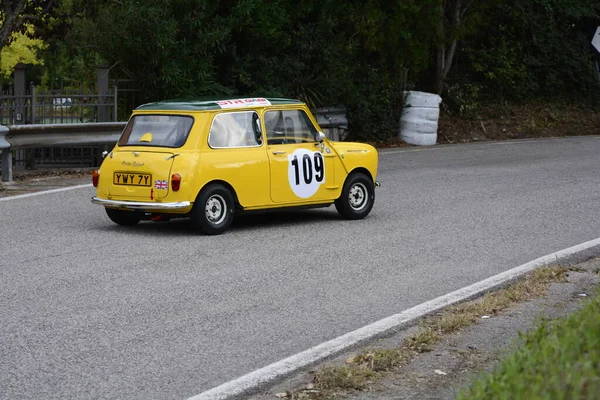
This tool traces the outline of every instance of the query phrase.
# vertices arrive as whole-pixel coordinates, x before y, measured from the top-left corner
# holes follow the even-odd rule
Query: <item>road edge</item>
[[[92,187],[93,186],[90,182],[89,184],[85,184],[70,186],[65,187],[61,188],[46,190],[29,193],[3,197],[0,197],[0,202],[4,201],[15,200],[32,197],[43,195],[73,190],[77,189],[84,188]]]
[[[600,246],[600,238],[591,240],[541,257],[486,279],[423,303],[399,313],[383,319],[281,360],[191,397],[186,400],[232,399],[251,394],[266,386],[286,377],[309,366],[369,341],[386,335],[387,333],[412,326],[421,318],[455,304],[478,297],[485,293],[507,285],[539,267],[559,263],[574,262],[570,259],[592,257],[591,251],[588,255],[584,254],[595,247]]]

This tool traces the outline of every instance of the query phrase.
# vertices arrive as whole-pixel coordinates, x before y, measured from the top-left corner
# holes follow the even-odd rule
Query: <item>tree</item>
[[[596,28],[600,23],[600,3],[596,0],[503,0],[489,5],[478,31],[465,38],[461,50],[461,62],[459,74],[454,75],[454,80],[475,82],[485,88],[488,98],[503,100],[529,100],[537,97],[571,99],[586,97],[598,92],[598,81],[593,62],[590,42]]]
[[[298,97],[314,107],[342,104],[347,106],[353,129],[364,132],[371,138],[381,139],[396,133],[399,116],[402,83],[407,69],[413,78],[419,76],[428,65],[436,31],[432,29],[439,17],[435,6],[441,0],[406,0],[393,2],[382,0],[352,0],[345,2],[334,0],[305,0],[298,2],[282,0],[158,0],[151,2],[136,0],[104,1],[96,0],[74,23],[74,27],[67,36],[72,48],[96,51],[113,69],[113,76],[120,74],[134,80],[142,92],[141,99],[151,101],[160,98],[225,94]]]
[[[43,50],[46,46],[42,40],[33,37],[33,27],[30,25],[26,25],[26,32],[16,32],[12,34],[12,40],[10,44],[0,49],[0,77],[2,76],[7,77],[12,74],[14,68],[18,63],[31,64],[42,64],[43,62],[38,55],[38,50]]]
[[[19,0],[15,1],[7,0],[0,0],[0,50],[12,41],[14,32],[20,32],[24,33],[28,30],[27,24],[35,24],[41,22],[45,16],[49,14],[57,4],[57,0]]]
[[[475,0],[442,0],[439,5],[440,14],[439,19],[438,36],[438,43],[435,50],[434,65],[434,76],[431,85],[431,92],[441,94],[444,88],[444,83],[451,69],[456,51],[458,42],[469,31],[468,19],[469,17],[468,12]]]
[[[224,1],[218,2],[206,0],[160,0],[149,2],[138,0],[124,0],[117,2],[97,2],[93,8],[74,20],[74,27],[67,37],[72,47],[96,52],[103,60],[114,68],[111,74],[133,79],[142,91],[144,99],[149,99],[225,92],[227,89],[216,81],[215,57],[224,52],[230,33],[230,12]]]

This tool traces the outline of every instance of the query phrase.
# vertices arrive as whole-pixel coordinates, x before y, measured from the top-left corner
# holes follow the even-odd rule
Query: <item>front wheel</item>
[[[361,219],[366,217],[370,212],[374,204],[375,196],[374,185],[371,179],[363,173],[354,173],[349,176],[344,184],[341,195],[335,202],[335,206],[338,212],[346,219]]]
[[[194,205],[191,215],[192,222],[196,228],[209,235],[217,235],[225,232],[233,221],[234,211],[234,199],[230,190],[221,184],[211,184],[203,189],[198,196]]]
[[[108,208],[105,208],[106,213],[110,220],[119,225],[128,226],[132,226],[137,224],[141,219],[137,214],[131,211],[126,211]]]

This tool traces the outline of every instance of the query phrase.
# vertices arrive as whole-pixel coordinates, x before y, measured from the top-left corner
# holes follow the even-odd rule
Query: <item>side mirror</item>
[[[102,158],[105,158],[108,153],[108,150],[107,152],[106,150],[102,152]]]
[[[322,142],[326,139],[326,135],[323,132],[319,131],[317,133],[315,138],[317,142]]]

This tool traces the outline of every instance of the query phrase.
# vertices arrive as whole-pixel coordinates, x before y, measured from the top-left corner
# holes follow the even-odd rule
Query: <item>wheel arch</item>
[[[243,207],[240,203],[236,192],[232,185],[230,184],[226,181],[218,179],[214,179],[205,183],[199,190],[195,197],[195,199],[197,199],[201,192],[207,187],[213,184],[220,184],[224,186],[230,191],[233,196],[234,200],[234,205],[236,208],[243,209]]]
[[[352,174],[358,173],[362,173],[366,175],[373,183],[374,181],[373,176],[369,170],[363,167],[356,167],[350,171],[346,177],[346,181]]]
[[[367,168],[363,167],[355,167],[355,168],[349,171],[344,179],[344,181],[341,186],[339,190],[338,197],[335,199],[339,199],[343,192],[343,188],[348,180],[351,176],[357,173],[361,173],[365,175],[374,183],[373,177],[371,173]]]

